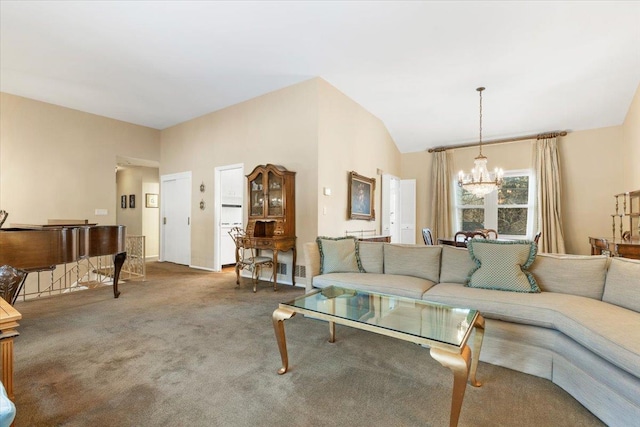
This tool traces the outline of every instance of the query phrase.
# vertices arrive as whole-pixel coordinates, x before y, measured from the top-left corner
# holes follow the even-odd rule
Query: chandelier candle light
[[[480,111],[479,142],[479,155],[475,158],[474,163],[475,167],[472,169],[470,174],[466,174],[462,171],[459,172],[458,181],[458,185],[471,193],[475,196],[481,198],[497,189],[502,185],[503,179],[503,170],[496,168],[494,172],[489,172],[487,168],[487,157],[482,154],[482,93],[485,89],[483,86],[476,89],[479,93],[480,97]]]

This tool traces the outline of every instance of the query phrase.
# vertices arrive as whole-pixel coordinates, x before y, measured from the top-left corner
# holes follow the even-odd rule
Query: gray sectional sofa
[[[358,242],[356,267],[342,261],[321,270],[328,257],[322,256],[317,242],[305,243],[307,291],[333,285],[415,298],[479,310],[487,321],[480,360],[548,379],[565,390],[605,423],[612,426],[631,426],[640,424],[640,261],[600,256],[533,254],[529,270],[538,288],[537,292],[515,292],[503,290],[469,287],[466,282],[477,266],[468,249],[445,246],[410,246],[373,242]],[[328,244],[323,251],[333,250]]]

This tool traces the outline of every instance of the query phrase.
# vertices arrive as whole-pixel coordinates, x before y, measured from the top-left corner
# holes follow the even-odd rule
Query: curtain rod
[[[512,142],[527,140],[532,139],[537,139],[552,138],[560,136],[566,136],[568,133],[568,131],[553,131],[555,132],[550,132],[538,134],[509,138],[492,140],[481,143],[484,145],[489,145]],[[462,148],[472,147],[480,145],[478,143],[468,143],[466,144],[462,144],[432,148],[428,149],[428,153],[445,151],[453,149]]]

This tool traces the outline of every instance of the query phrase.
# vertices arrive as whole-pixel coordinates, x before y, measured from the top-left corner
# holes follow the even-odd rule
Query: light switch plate
[[[108,210],[106,209],[95,209],[95,215],[98,216],[104,216],[108,215]]]

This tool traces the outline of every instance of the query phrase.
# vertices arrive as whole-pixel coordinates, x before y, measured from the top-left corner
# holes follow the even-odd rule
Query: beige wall
[[[317,231],[317,194],[318,146],[318,79],[312,79],[206,115],[161,131],[161,175],[191,171],[193,178],[192,194],[191,265],[204,268],[214,268],[214,231],[215,227],[213,190],[200,194],[199,187],[202,182],[209,189],[213,189],[214,169],[219,166],[234,164],[244,164],[244,174],[249,174],[256,165],[271,163],[279,164],[296,173],[296,229],[299,248],[301,243],[315,239]],[[198,206],[202,197],[209,208],[201,211]]]
[[[625,152],[621,126],[611,127],[570,133],[560,141],[560,149],[563,185],[562,189],[563,217],[566,247],[568,253],[590,254],[589,236],[611,236],[611,214],[615,213],[615,194],[627,191],[630,184],[625,177],[629,175],[621,153]]]
[[[625,169],[629,171],[628,177],[624,180],[630,184],[626,191],[640,190],[640,84],[637,89],[623,124],[623,136],[625,143],[625,154],[623,157],[627,164]]]
[[[319,79],[318,173],[317,192],[317,209],[314,213],[318,219],[317,234],[327,236],[344,236],[346,231],[375,229],[378,234],[381,229],[381,176],[377,174],[378,170],[398,176],[401,170],[400,153],[383,123],[377,118],[325,81]],[[363,176],[376,179],[374,200],[375,210],[375,221],[355,220],[348,220],[348,176],[351,170]],[[332,189],[330,197],[322,194],[325,187]]]
[[[160,222],[159,208],[146,207],[144,198],[147,193],[155,194],[159,195],[160,191],[159,177],[158,168],[144,168],[147,173],[143,175],[142,190],[142,235],[145,236],[145,255],[147,259],[153,260],[158,259],[160,247],[159,246]]]
[[[8,223],[45,223],[49,219],[83,219],[102,224],[115,224],[119,200],[116,193],[115,167],[117,155],[158,161],[160,156],[159,144],[160,131],[1,92],[0,97],[0,208],[9,211]],[[95,209],[108,209],[107,216],[95,216]]]
[[[152,208],[146,207],[145,198],[146,193],[159,194],[159,168],[137,166],[121,167],[116,174],[117,199],[124,195],[127,197],[127,207],[123,209],[119,203],[116,209],[116,223],[123,225],[127,225],[127,235],[145,235],[145,254],[147,258],[157,258],[159,254],[159,208]],[[135,208],[129,208],[128,197],[135,194],[136,201]]]
[[[432,155],[426,151],[406,153],[401,155],[401,179],[416,179],[416,243],[423,243],[422,228],[434,228],[431,223],[430,212],[431,200],[432,194],[431,189]]]
[[[376,174],[377,168],[396,174],[400,174],[400,154],[382,122],[322,79],[315,78],[209,114],[161,131],[161,175],[189,171],[193,172],[191,245],[192,251],[191,265],[213,269],[215,223],[213,209],[200,210],[197,206],[202,197],[198,187],[203,181],[208,188],[213,188],[214,167],[243,163],[247,175],[258,164],[276,163],[296,172],[296,229],[299,252],[298,264],[303,264],[301,247],[304,242],[312,241],[319,235],[344,235],[344,231],[351,228],[379,228],[379,222],[347,221],[347,172],[353,170],[365,176],[377,178],[375,202],[378,215],[380,203],[380,181]],[[206,191],[203,197],[207,206],[213,206],[213,193]],[[322,187],[331,187],[332,196],[322,196]],[[326,206],[327,215],[322,215]]]
[[[142,214],[140,194],[142,187],[142,174],[140,169],[135,167],[127,167],[116,172],[116,179],[117,197],[125,196],[127,206],[123,208],[118,204],[116,218],[118,224],[127,226],[127,233],[131,235],[142,235]],[[129,206],[129,195],[135,195],[136,200],[135,209]]]

